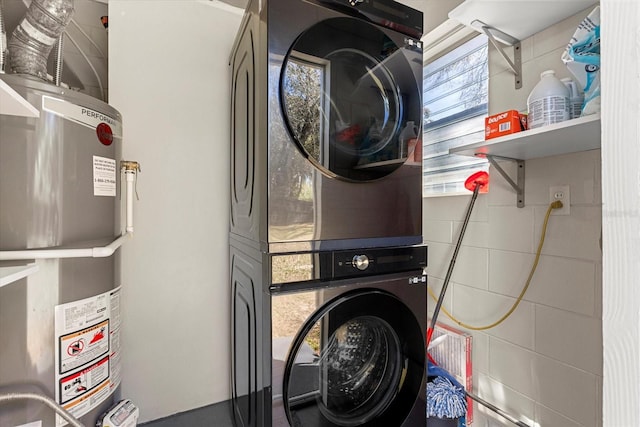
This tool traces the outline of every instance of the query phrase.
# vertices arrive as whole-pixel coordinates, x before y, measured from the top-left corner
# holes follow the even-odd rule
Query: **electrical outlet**
[[[566,186],[551,186],[549,190],[550,198],[550,203],[558,200],[562,202],[563,206],[562,208],[553,210],[551,214],[558,215],[570,215],[570,188],[567,184]]]

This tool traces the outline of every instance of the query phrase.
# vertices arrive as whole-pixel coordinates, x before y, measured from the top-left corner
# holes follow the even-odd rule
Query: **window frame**
[[[425,102],[436,100],[446,95],[446,93],[427,100],[425,86],[426,79],[430,77],[432,73],[427,74],[426,67],[474,40],[480,40],[480,46],[461,55],[452,57],[451,64],[471,54],[479,49],[484,49],[485,78],[483,80],[485,87],[482,103],[464,110],[428,123],[425,117],[423,123],[423,167],[422,171],[423,179],[422,187],[423,197],[436,197],[468,194],[468,190],[464,189],[461,171],[469,171],[469,175],[480,170],[488,170],[489,164],[486,159],[470,158],[468,162],[463,161],[462,156],[451,154],[428,154],[434,153],[433,146],[439,143],[445,144],[458,139],[468,139],[464,142],[447,148],[447,153],[449,148],[479,141],[484,139],[484,119],[488,114],[488,82],[489,78],[488,49],[488,40],[485,36],[474,31],[452,30],[450,20],[422,38],[426,45],[430,47],[425,52],[423,64],[423,106],[426,107]],[[473,125],[476,130],[434,143],[429,143],[435,131],[451,128],[457,123],[469,123],[474,120],[479,122]],[[429,159],[441,158],[442,160],[460,158],[459,166],[444,165],[429,167]],[[445,30],[450,33],[452,37],[446,37],[438,34]],[[431,181],[434,177],[445,178],[441,183]],[[430,40],[438,37],[436,46],[429,45]],[[433,191],[440,185],[440,191]],[[451,179],[457,175],[457,179]]]

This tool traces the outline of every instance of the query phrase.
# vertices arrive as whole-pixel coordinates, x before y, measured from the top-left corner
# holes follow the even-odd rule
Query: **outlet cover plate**
[[[549,189],[550,204],[551,203],[559,199],[563,203],[563,207],[559,209],[554,209],[552,212],[553,215],[570,215],[570,188],[567,184],[563,186],[551,186]]]

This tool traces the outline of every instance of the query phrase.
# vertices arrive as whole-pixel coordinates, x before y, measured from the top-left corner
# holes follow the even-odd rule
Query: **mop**
[[[466,394],[463,387],[445,370],[437,366],[429,354],[428,368],[427,399],[427,418],[442,420],[447,420],[452,425],[458,425],[458,419],[463,418],[467,410]],[[471,175],[465,182],[465,188],[474,191],[465,216],[460,235],[457,242],[432,318],[431,323],[427,331],[427,350],[430,346],[437,319],[449,282],[474,204],[481,189],[485,194],[488,190],[488,174],[482,171]]]
[[[467,402],[464,388],[449,372],[429,361],[428,366],[427,401],[427,418],[432,420],[435,419],[443,420],[442,423],[447,423],[458,426],[458,419],[463,419],[467,411]],[[463,421],[462,425],[467,424]]]
[[[444,281],[431,321],[430,325],[427,331],[427,348],[431,341],[433,333],[444,298],[453,270],[470,217],[477,197],[481,189],[483,193],[488,192],[488,188],[489,176],[487,172],[481,171],[470,176],[465,182],[465,188],[474,191],[468,207],[463,223],[462,228],[449,265]]]
[[[467,391],[445,370],[436,366],[435,361],[428,355],[428,375],[431,379],[427,386],[427,417],[454,421],[457,419],[463,417],[467,410],[465,397],[469,397],[478,403],[495,412],[520,427],[529,427],[528,425],[516,419],[490,403]],[[427,333],[427,350],[429,347],[437,320],[459,251],[473,208],[479,192],[488,193],[489,176],[487,172],[481,171],[470,176],[465,182],[465,188],[473,192],[463,223],[444,281]]]

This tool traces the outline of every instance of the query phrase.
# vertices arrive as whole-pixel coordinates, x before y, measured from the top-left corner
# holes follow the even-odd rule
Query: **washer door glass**
[[[410,147],[415,146],[419,133],[422,113],[421,96],[421,84],[415,76],[421,76],[422,52],[411,45],[404,46],[405,38],[395,41],[373,24],[351,18],[333,18],[319,22],[300,35],[288,53],[283,64],[280,84],[282,109],[290,133],[305,156],[325,173],[350,180],[365,181],[381,178],[401,166],[410,155]]]
[[[293,427],[399,425],[406,418],[421,389],[420,385],[424,372],[424,342],[419,324],[409,309],[391,294],[374,290],[356,292],[339,297],[326,304],[313,315],[294,339],[285,368],[283,394],[287,416]]]

